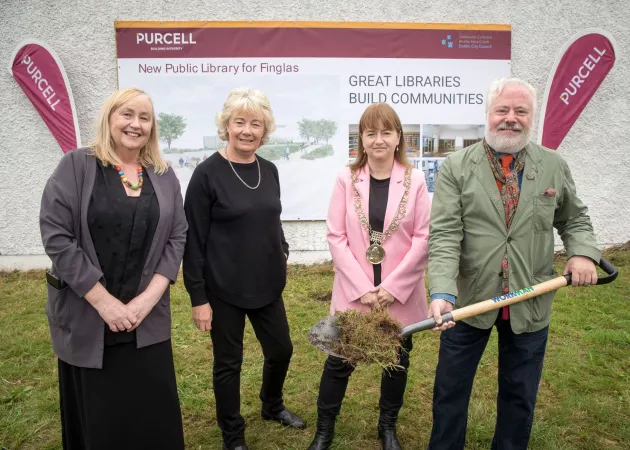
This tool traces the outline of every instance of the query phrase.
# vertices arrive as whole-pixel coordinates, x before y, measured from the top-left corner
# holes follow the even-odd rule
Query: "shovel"
[[[443,322],[456,321],[476,316],[502,307],[507,306],[538,296],[571,284],[571,273],[528,287],[449,312],[441,316]],[[339,340],[339,329],[336,314],[322,319],[312,326],[307,334],[307,338],[315,347],[332,356],[344,357],[333,352],[332,349]],[[402,329],[401,338],[407,337],[418,332],[432,329],[438,325],[433,317],[420,322],[409,325]],[[607,284],[615,280],[618,275],[617,269],[608,261],[602,258],[598,265],[608,276],[598,278],[597,285]]]

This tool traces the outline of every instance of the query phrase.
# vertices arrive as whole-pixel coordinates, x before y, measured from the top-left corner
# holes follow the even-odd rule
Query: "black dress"
[[[64,449],[184,449],[182,423],[170,340],[139,349],[136,344],[135,331],[113,333],[103,321],[104,344],[103,366],[102,370],[77,367],[59,360],[59,374],[63,441]],[[153,238],[159,217],[159,205],[149,177],[144,177],[144,185],[139,197],[128,197],[114,167],[104,167],[99,161],[88,213],[89,228],[108,292],[126,304],[137,295],[143,266]]]

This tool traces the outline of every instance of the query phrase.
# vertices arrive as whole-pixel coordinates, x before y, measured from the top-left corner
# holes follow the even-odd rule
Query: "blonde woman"
[[[246,316],[248,317],[261,344],[264,356],[263,379],[260,393],[262,418],[297,428],[306,427],[305,421],[284,407],[282,391],[293,349],[282,296],[286,280],[286,262],[289,252],[280,221],[281,207],[278,170],[274,164],[255,154],[258,148],[268,141],[269,136],[275,129],[275,122],[268,99],[261,92],[247,89],[235,89],[229,93],[222,112],[217,115],[218,136],[227,143],[226,148],[214,154],[196,168],[187,189],[185,207],[189,228],[183,268],[185,284],[191,298],[194,324],[203,332],[210,331],[214,352],[213,379],[218,424],[222,432],[224,449],[247,450],[244,433],[245,423],[240,413],[240,376],[243,353],[243,336]]]
[[[183,254],[187,229],[179,183],[173,171],[160,156],[155,116],[150,96],[137,89],[123,89],[112,94],[102,107],[96,139],[89,147],[74,150],[64,155],[45,187],[41,204],[40,225],[44,247],[53,264],[48,275],[48,301],[46,307],[54,351],[58,357],[63,449],[92,449],[185,448],[170,339],[171,325],[169,287],[176,279]]]

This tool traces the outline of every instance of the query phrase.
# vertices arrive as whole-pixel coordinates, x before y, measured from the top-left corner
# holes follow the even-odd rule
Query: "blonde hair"
[[[263,116],[264,124],[264,133],[261,141],[261,145],[266,144],[269,139],[269,135],[275,131],[276,127],[275,122],[268,98],[260,91],[252,89],[242,88],[236,88],[229,93],[222,110],[216,117],[216,124],[218,128],[218,135],[221,140],[228,141],[228,125],[231,115],[236,112],[239,113],[243,112],[247,113],[260,114]]]
[[[358,146],[356,159],[349,165],[351,170],[359,170],[367,164],[368,158],[364,148],[362,137],[363,132],[368,129],[376,129],[379,125],[388,130],[393,130],[399,133],[400,137],[398,145],[398,151],[394,151],[394,159],[402,165],[406,167],[412,167],[407,158],[405,152],[405,144],[404,135],[400,118],[392,107],[385,103],[379,103],[368,106],[362,115],[359,124]]]
[[[91,149],[91,154],[98,158],[105,166],[110,165],[114,166],[122,164],[115,152],[115,144],[111,135],[110,128],[110,121],[112,114],[130,100],[140,95],[146,96],[150,103],[152,109],[151,126],[151,132],[147,143],[140,151],[138,155],[138,163],[145,167],[152,166],[157,174],[161,175],[168,170],[168,166],[166,162],[162,157],[159,150],[159,143],[157,123],[151,98],[146,92],[136,88],[127,88],[113,92],[103,105],[99,117],[96,135],[95,139],[88,145]]]

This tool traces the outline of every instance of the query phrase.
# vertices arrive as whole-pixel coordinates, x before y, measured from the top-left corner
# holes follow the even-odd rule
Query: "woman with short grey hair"
[[[286,262],[289,252],[280,221],[281,207],[278,170],[274,164],[255,154],[276,128],[268,98],[258,90],[234,89],[228,96],[223,109],[217,116],[218,136],[227,142],[226,148],[212,155],[195,169],[187,189],[185,207],[189,228],[183,268],[185,284],[191,298],[194,324],[203,332],[210,331],[214,352],[213,385],[216,402],[217,421],[223,435],[223,449],[247,450],[244,433],[245,422],[240,413],[240,384],[245,318],[248,317],[261,344],[264,356],[263,376],[260,398],[262,402],[261,418],[297,428],[305,428],[305,421],[284,407],[282,391],[293,349],[282,296],[286,281]]]

